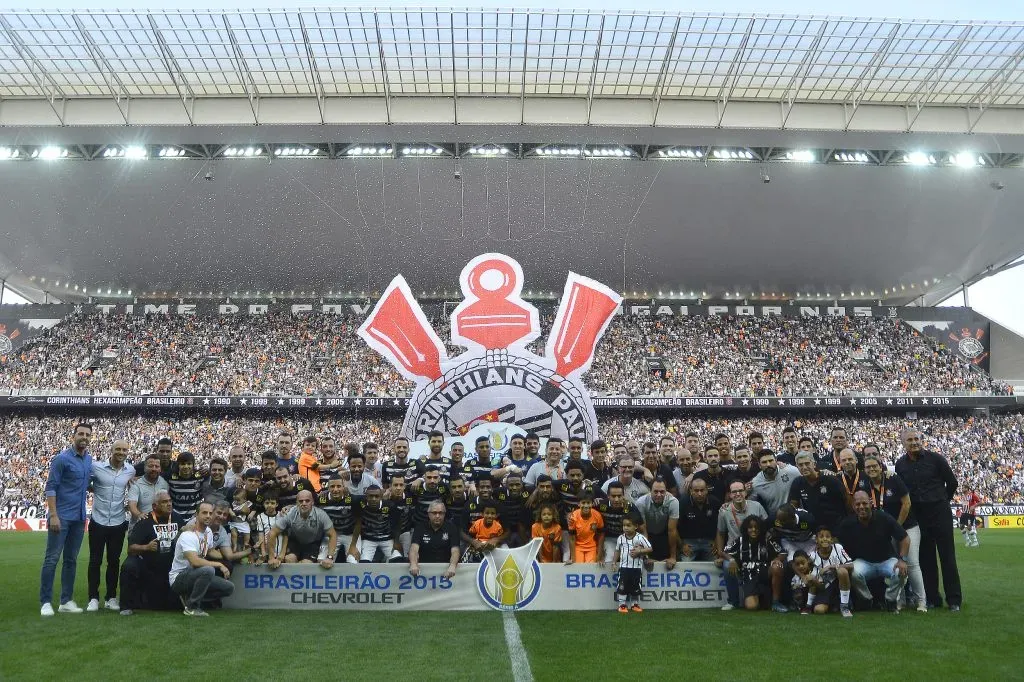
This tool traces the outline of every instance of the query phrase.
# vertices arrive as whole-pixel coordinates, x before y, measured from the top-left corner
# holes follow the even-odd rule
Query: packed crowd
[[[92,458],[96,429],[87,421],[64,427],[65,442],[48,467],[45,487],[49,530],[40,586],[41,616],[54,616],[53,589],[58,561],[64,556],[59,613],[82,613],[73,598],[75,568],[86,525],[87,491],[93,492],[89,528],[89,611],[100,610],[100,565],[107,554],[105,607],[132,616],[136,609],[168,609],[180,602],[186,616],[201,616],[235,590],[230,571],[239,563],[265,564],[272,572],[285,564],[316,564],[328,571],[338,563],[403,563],[414,577],[426,569],[452,580],[460,563],[476,563],[500,546],[519,547],[534,539],[539,562],[599,564],[618,570],[616,600],[620,613],[641,612],[642,573],[661,561],[670,572],[678,562],[712,561],[722,569],[728,601],[722,608],[822,614],[880,608],[897,615],[905,607],[924,612],[944,605],[958,613],[962,598],[954,546],[950,502],[962,488],[946,458],[928,448],[925,434],[917,427],[900,428],[898,449],[884,455],[880,443],[852,444],[846,428],[833,423],[820,443],[789,424],[769,441],[762,432],[677,433],[665,427],[657,441],[550,439],[543,445],[535,433],[512,435],[506,452],[494,453],[488,435],[466,444],[429,432],[425,457],[410,459],[410,441],[398,436],[385,445],[344,443],[323,432],[298,436],[288,429],[278,430],[256,466],[246,468],[246,444],[233,443],[226,454],[203,463],[165,435],[145,457],[131,463],[132,443],[121,437],[108,444],[106,459]],[[118,560],[127,536],[129,557],[119,571]],[[981,500],[971,493],[970,509]]]
[[[869,443],[879,444],[883,457],[891,462],[900,449],[899,432],[911,424],[922,431],[929,448],[946,456],[960,480],[962,491],[974,491],[988,503],[1024,503],[1024,412],[990,417],[924,416],[912,421],[899,417],[863,417],[778,419],[763,417],[691,417],[664,421],[655,419],[601,420],[601,436],[608,441],[655,441],[665,433],[680,440],[689,430],[702,434],[724,433],[738,442],[753,430],[769,435],[769,447],[778,447],[778,435],[785,426],[794,425],[799,435],[811,437],[818,449],[823,448],[833,425],[846,427],[851,443],[860,448]],[[259,452],[271,446],[274,435],[285,427],[298,434],[331,434],[338,443],[389,443],[399,434],[400,420],[352,420],[340,418],[292,419],[210,418],[206,417],[166,418],[120,416],[95,419],[93,449],[104,454],[115,440],[126,440],[131,446],[131,459],[139,460],[155,450],[157,440],[170,437],[179,451],[193,452],[201,464],[216,456],[227,458],[231,445],[241,444],[247,454],[244,467],[259,466]],[[8,415],[0,420],[0,504],[26,507],[41,504],[49,459],[65,445],[71,418]]]
[[[58,325],[11,356],[0,358],[0,389],[88,390],[121,394],[262,395],[407,395],[413,387],[355,334],[361,320],[352,316],[310,314],[220,318],[95,315],[72,318]],[[899,320],[837,317],[790,319],[779,317],[650,317],[616,316],[599,345],[586,382],[593,393],[615,395],[841,395],[855,392],[1006,391],[954,353],[933,343]],[[648,355],[663,357],[668,371],[664,377],[652,375],[643,362]],[[443,340],[450,336],[445,320],[431,320]],[[542,354],[545,335],[530,347]],[[545,331],[552,323],[548,316],[541,321]],[[449,345],[450,356],[462,351]]]

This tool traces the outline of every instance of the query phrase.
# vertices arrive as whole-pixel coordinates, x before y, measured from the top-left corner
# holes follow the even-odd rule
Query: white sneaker
[[[721,607],[722,612],[723,611],[730,611],[734,609],[735,608],[732,604],[728,604],[728,603]]]
[[[918,602],[916,609],[919,612],[923,613],[927,613],[928,609],[925,601],[922,600]]]
[[[74,600],[70,601],[62,604],[58,608],[58,613],[82,613],[84,610],[78,607]]]
[[[104,607],[109,610],[116,611],[121,611],[120,607],[119,602],[117,598],[110,598],[104,603]]]
[[[86,610],[88,612],[99,612],[99,599],[90,599],[87,605]]]
[[[44,617],[53,616],[54,612],[52,604],[46,603],[41,606],[40,615]]]

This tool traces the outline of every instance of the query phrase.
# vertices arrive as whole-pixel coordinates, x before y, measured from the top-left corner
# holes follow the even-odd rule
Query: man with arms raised
[[[212,534],[209,528],[214,512],[213,503],[201,502],[196,513],[196,525],[194,530],[182,532],[176,544],[168,578],[172,590],[181,597],[185,616],[208,616],[201,606],[203,600],[216,599],[231,595],[234,587],[230,580],[230,571],[223,563],[206,560],[206,555],[213,542]]]

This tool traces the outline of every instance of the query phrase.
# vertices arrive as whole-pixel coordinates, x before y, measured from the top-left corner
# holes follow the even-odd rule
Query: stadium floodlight
[[[713,158],[720,160],[739,160],[743,161],[750,160],[755,160],[755,155],[748,149],[735,149],[715,148],[712,153]]]
[[[66,148],[54,146],[46,146],[34,153],[42,160],[54,160],[68,157],[69,152]]]
[[[20,157],[20,152],[17,148],[5,147],[0,147],[0,160],[5,160],[16,159]]]
[[[534,150],[535,154],[546,157],[579,158],[582,154],[582,149],[578,147],[568,146],[543,146]]]
[[[161,158],[179,158],[183,157],[187,154],[184,149],[166,146],[159,149],[157,156]]]
[[[357,145],[346,150],[344,155],[352,157],[365,157],[392,156],[394,149],[389,145]]]
[[[122,149],[124,158],[129,159],[144,159],[148,157],[148,150],[143,146],[130,146]]]
[[[441,148],[431,145],[417,145],[419,146],[405,147],[402,150],[402,155],[407,156],[416,156],[425,157],[438,156],[443,154],[443,150]]]
[[[583,154],[588,157],[595,158],[622,158],[635,156],[633,150],[627,147],[589,147],[583,149]]]
[[[231,158],[252,158],[262,155],[263,151],[262,147],[254,146],[240,147],[232,146],[224,149],[223,156]]]
[[[949,159],[949,163],[964,168],[972,168],[981,165],[985,165],[985,158],[973,152],[961,152],[956,154],[951,155]]]
[[[841,151],[833,153],[833,160],[836,161],[846,163],[869,163],[870,157],[865,152],[859,151]]]
[[[806,163],[812,163],[816,161],[816,154],[811,150],[792,150],[787,152],[786,153],[785,158],[790,161]]]
[[[671,148],[658,151],[657,155],[662,158],[695,159],[703,159],[703,150],[696,148]]]
[[[933,165],[937,162],[935,156],[933,155],[917,151],[919,152],[911,152],[904,155],[903,159],[905,163],[915,166],[922,166]]]
[[[511,151],[507,146],[492,144],[472,146],[464,152],[467,156],[490,157],[504,157],[509,155]]]
[[[320,155],[321,151],[319,148],[303,146],[286,146],[275,148],[273,152],[276,157],[288,157],[307,158]]]

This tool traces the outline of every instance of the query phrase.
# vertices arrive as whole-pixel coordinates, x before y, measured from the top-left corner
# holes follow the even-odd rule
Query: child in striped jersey
[[[267,562],[270,555],[268,542],[270,533],[276,522],[278,502],[276,495],[268,494],[264,501],[264,512],[256,518],[254,531],[255,543],[255,563],[260,564]],[[278,536],[276,550],[280,550],[283,536]]]
[[[643,569],[646,557],[654,551],[647,538],[637,532],[637,523],[632,517],[627,516],[622,519],[622,534],[617,538],[613,561],[619,568],[618,586],[615,595],[618,606],[617,610],[621,613],[626,613],[631,610],[637,614],[643,610],[639,603],[641,591]]]
[[[836,591],[839,595],[838,604],[842,616],[848,618],[853,616],[850,607],[851,581],[850,577],[853,569],[853,561],[841,544],[835,543],[830,528],[820,527],[815,536],[816,547],[810,557],[823,587],[819,593],[808,597],[808,606],[813,606],[815,614],[827,613],[836,607]],[[814,601],[822,602],[814,605]]]

